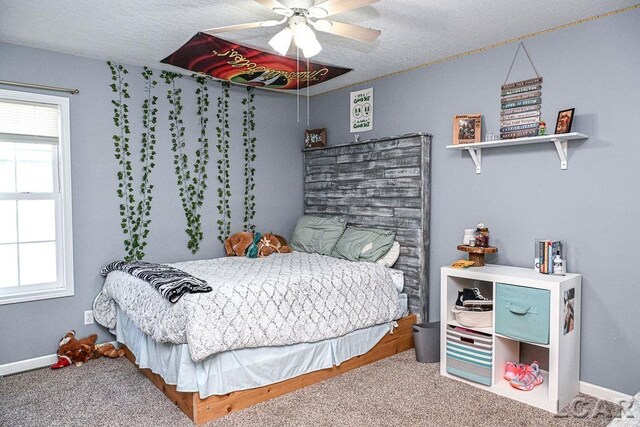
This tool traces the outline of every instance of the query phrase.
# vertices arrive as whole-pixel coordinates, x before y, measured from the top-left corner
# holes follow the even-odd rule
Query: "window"
[[[68,98],[11,91],[0,90],[0,304],[11,303],[73,295],[71,208],[69,118]]]

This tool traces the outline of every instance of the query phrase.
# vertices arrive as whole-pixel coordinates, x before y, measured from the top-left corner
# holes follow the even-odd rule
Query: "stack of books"
[[[553,261],[556,254],[560,254],[560,258],[563,258],[562,253],[562,241],[542,240],[538,240],[538,249],[537,253],[538,257],[538,269],[540,273],[549,274],[554,274],[553,267]]]
[[[537,135],[538,131],[538,124],[540,120],[542,77],[506,84],[501,87],[501,116],[500,121],[501,125],[500,134],[501,139],[509,139],[533,136]]]

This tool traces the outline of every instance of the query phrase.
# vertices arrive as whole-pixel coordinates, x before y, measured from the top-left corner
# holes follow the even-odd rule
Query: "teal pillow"
[[[329,255],[344,232],[346,227],[345,223],[342,219],[334,217],[321,217],[305,215],[299,219],[290,242],[291,248],[296,251],[300,251],[310,253],[316,253],[324,255]]]
[[[390,251],[395,239],[395,232],[386,230],[358,228],[354,227],[347,227],[347,228],[331,253],[331,256],[352,261],[359,261],[376,262]]]

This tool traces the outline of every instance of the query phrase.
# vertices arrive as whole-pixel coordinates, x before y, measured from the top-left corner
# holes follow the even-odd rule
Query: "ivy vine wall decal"
[[[173,72],[163,71],[161,76],[170,87],[167,91],[167,99],[170,105],[170,109],[168,117],[172,144],[171,148],[174,154],[174,163],[180,197],[187,222],[187,227],[185,231],[189,237],[188,247],[194,255],[198,250],[203,237],[200,209],[203,205],[207,179],[206,168],[209,158],[209,145],[206,132],[208,120],[206,116],[209,105],[208,90],[205,77],[196,77],[197,86],[196,93],[197,113],[200,132],[198,139],[199,147],[195,153],[196,159],[192,173],[186,151],[185,128],[182,116],[183,112],[182,95],[182,89],[176,86],[176,79],[181,78],[181,75]]]
[[[256,159],[256,139],[253,133],[255,130],[255,120],[254,91],[254,87],[247,87],[247,96],[243,98],[242,103],[245,108],[243,112],[243,120],[242,124],[243,130],[244,162],[244,175],[245,179],[244,198],[244,216],[243,220],[244,230],[254,232],[256,231],[256,227],[253,221],[256,213],[255,204],[255,196],[254,192],[255,186],[255,179],[254,181],[255,171],[254,162]]]
[[[117,195],[122,201],[119,207],[121,219],[121,228],[126,237],[124,241],[125,251],[125,260],[129,261],[143,259],[149,231],[152,195],[153,186],[149,181],[154,164],[156,139],[155,135],[157,120],[157,97],[152,94],[157,83],[153,78],[153,72],[145,67],[142,75],[145,80],[145,98],[142,105],[143,113],[143,131],[141,139],[140,158],[142,165],[142,173],[139,196],[140,200],[136,203],[130,143],[131,133],[129,117],[129,107],[126,100],[130,99],[129,85],[124,76],[129,73],[123,65],[109,61],[107,62],[112,74],[112,82],[110,86],[116,98],[111,101],[114,107],[114,113],[113,120],[118,132],[112,137],[114,143],[115,155],[120,169],[117,173],[118,184]]]
[[[114,94],[113,105],[113,118],[116,131],[112,137],[118,166],[117,178],[118,182],[117,194],[121,202],[119,208],[121,219],[120,223],[124,236],[125,260],[131,261],[144,259],[148,239],[154,186],[150,181],[156,154],[157,103],[159,98],[153,94],[158,82],[153,79],[154,72],[145,66],[142,74],[145,84],[142,106],[142,129],[139,152],[139,164],[132,152],[129,102],[131,98],[127,78],[128,71],[123,65],[107,60],[112,76],[111,89]],[[195,75],[196,114],[199,128],[198,145],[192,167],[186,150],[187,141],[183,118],[184,110],[182,90],[178,85],[181,74],[165,71],[159,75],[168,86],[166,98],[169,104],[168,120],[174,168],[180,197],[187,224],[185,231],[189,239],[186,247],[194,254],[198,251],[203,238],[201,210],[203,206],[208,178],[206,170],[210,157],[207,133],[209,102],[207,78]],[[218,197],[217,210],[218,239],[222,244],[231,233],[231,199],[232,195],[230,171],[230,82],[221,82],[221,93],[217,100],[217,149],[219,156],[217,160]],[[254,221],[256,213],[255,192],[255,169],[256,153],[254,88],[248,86],[246,95],[242,100],[242,131],[244,154],[244,205],[243,230],[255,232],[256,228]],[[137,192],[135,181],[137,165],[141,168],[139,188]]]
[[[216,129],[218,139],[217,148],[220,155],[218,162],[218,180],[219,184],[218,193],[218,204],[217,206],[220,217],[217,222],[218,226],[218,239],[223,245],[225,240],[231,233],[231,212],[230,201],[231,197],[230,168],[229,152],[230,144],[229,117],[229,90],[230,84],[227,82],[222,82],[221,95],[218,99],[218,111],[217,113],[218,125]]]

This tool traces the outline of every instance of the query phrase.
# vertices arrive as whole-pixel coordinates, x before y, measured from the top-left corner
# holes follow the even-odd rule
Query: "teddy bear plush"
[[[292,251],[288,245],[284,237],[271,233],[265,233],[259,241],[258,244],[258,257],[265,257],[270,255],[274,253],[291,253]]]
[[[51,366],[52,369],[58,369],[74,364],[78,367],[93,357],[93,353],[95,345],[98,336],[94,334],[80,340],[75,338],[75,331],[71,330],[62,339],[59,344],[59,348],[57,353],[59,358],[57,363]]]
[[[230,236],[230,237],[225,240],[224,245],[227,256],[245,256],[247,248],[253,244],[254,238],[253,233],[247,232],[240,232]]]

